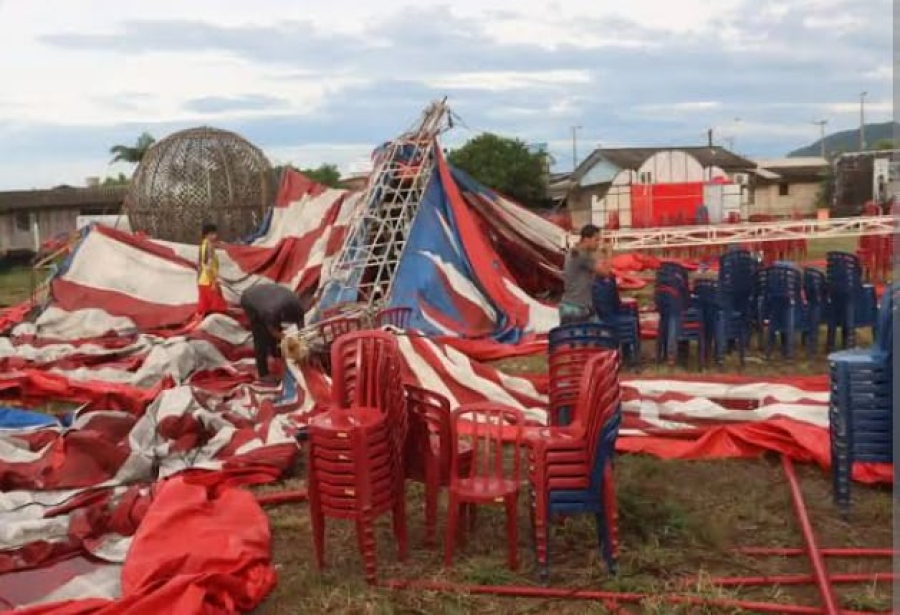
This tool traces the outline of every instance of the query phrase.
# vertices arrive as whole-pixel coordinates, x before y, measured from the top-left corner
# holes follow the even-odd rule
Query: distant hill
[[[830,154],[836,152],[850,152],[859,150],[859,129],[851,129],[829,135],[825,137],[826,152]],[[897,124],[893,122],[865,124],[865,137],[868,149],[872,149],[879,141],[892,141],[894,137],[894,131]],[[821,140],[817,140],[812,144],[789,153],[787,157],[796,157],[819,156],[821,152]]]

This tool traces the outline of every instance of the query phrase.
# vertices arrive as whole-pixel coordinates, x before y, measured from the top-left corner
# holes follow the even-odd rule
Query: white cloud
[[[630,0],[626,4],[580,0],[403,0],[385,5],[356,0],[303,3],[286,1],[158,0],[137,3],[118,0],[0,0],[0,82],[7,84],[0,100],[0,187],[79,181],[107,170],[106,149],[147,127],[156,133],[202,122],[254,133],[253,139],[274,159],[308,165],[332,160],[347,170],[367,158],[372,146],[409,122],[430,97],[445,93],[476,127],[543,142],[568,133],[570,125],[585,125],[581,140],[638,144],[663,140],[698,141],[709,125],[778,154],[813,140],[807,121],[828,115],[832,130],[852,126],[858,110],[857,92],[868,89],[867,118],[887,120],[893,71],[888,40],[890,25],[878,14],[888,1],[810,0]],[[82,38],[98,35],[114,38],[128,28],[144,37],[132,50],[121,38],[104,48]],[[27,143],[30,158],[24,159],[13,145]],[[69,47],[60,44],[60,35],[69,35]],[[728,123],[737,116],[745,118],[737,127]],[[559,153],[571,151],[562,141]]]
[[[591,76],[588,71],[580,70],[553,70],[549,71],[489,71],[462,73],[454,74],[423,80],[428,85],[439,88],[469,88],[483,90],[500,91],[522,89],[528,89],[547,86],[563,86],[577,84],[586,84],[591,82]]]

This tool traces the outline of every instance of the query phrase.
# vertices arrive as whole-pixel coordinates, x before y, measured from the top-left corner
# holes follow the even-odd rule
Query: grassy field
[[[743,546],[804,547],[779,459],[771,456],[755,460],[700,462],[664,461],[643,456],[621,456],[615,469],[620,515],[620,576],[611,579],[598,557],[592,520],[575,518],[554,527],[551,549],[551,585],[576,589],[602,589],[657,594],[678,589],[695,596],[772,601],[785,604],[819,604],[814,584],[739,589],[717,587],[709,581],[715,577],[811,573],[807,557],[762,558],[739,555],[733,550]],[[352,523],[330,521],[326,551],[329,566],[321,576],[314,565],[309,518],[305,505],[285,505],[268,509],[273,539],[273,557],[280,576],[278,587],[254,613],[258,615],[294,615],[298,613],[387,614],[537,613],[586,614],[607,612],[600,603],[492,598],[378,590],[365,586]],[[517,575],[505,568],[506,538],[500,509],[482,508],[475,534],[464,549],[458,549],[453,568],[443,568],[441,551],[423,547],[424,518],[420,486],[410,483],[408,518],[410,541],[410,560],[399,564],[386,517],[379,521],[379,571],[381,578],[423,579],[485,584],[536,584],[525,499],[520,502],[520,559],[523,566]],[[890,490],[855,486],[853,515],[849,523],[840,518],[832,504],[829,474],[816,467],[798,466],[798,475],[821,547],[892,546],[892,499]],[[796,361],[766,360],[753,351],[743,373],[757,376],[826,373],[824,351],[811,361],[800,351]],[[885,611],[891,608],[890,583],[843,585],[839,589],[840,604],[847,609]],[[31,288],[30,268],[0,274],[0,306],[26,298]],[[830,573],[889,571],[890,560],[828,558]],[[657,614],[737,613],[741,611],[672,606],[652,598],[630,612]],[[543,358],[501,361],[503,370],[513,373],[545,370]],[[811,243],[809,259],[821,259],[829,249],[851,249],[856,240]],[[645,344],[645,375],[684,373],[651,361],[653,342]],[[260,492],[302,487],[298,478],[260,488]],[[739,367],[730,357],[722,371],[737,372]],[[868,332],[860,333],[861,345],[870,341]]]
[[[35,285],[40,283],[41,280],[35,278],[31,267],[15,265],[4,265],[0,264],[0,307],[14,305],[29,298]]]

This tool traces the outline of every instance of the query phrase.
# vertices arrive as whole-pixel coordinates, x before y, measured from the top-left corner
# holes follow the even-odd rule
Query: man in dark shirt
[[[299,329],[304,326],[304,309],[301,301],[294,292],[284,286],[268,283],[262,283],[251,287],[242,294],[240,302],[250,322],[257,368],[260,379],[269,380],[268,358],[276,355],[283,333],[283,326],[295,323]]]
[[[561,325],[590,321],[594,315],[592,296],[592,287],[595,275],[609,275],[611,270],[605,250],[598,261],[597,252],[601,245],[602,238],[600,229],[596,225],[588,224],[581,229],[579,242],[569,250],[566,256],[564,268],[564,291],[559,308]]]

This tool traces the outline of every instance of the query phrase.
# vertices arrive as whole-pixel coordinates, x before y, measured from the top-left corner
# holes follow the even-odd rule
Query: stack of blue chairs
[[[893,414],[894,407],[893,388],[892,335],[894,312],[900,304],[900,283],[894,283],[884,294],[878,311],[874,344],[871,348],[840,351],[829,355],[831,388],[829,411],[832,464],[833,494],[835,502],[845,515],[849,512],[853,462],[893,463]]]
[[[828,252],[827,257],[827,268],[826,272],[829,302],[828,317],[827,347],[829,351],[834,350],[838,327],[842,330],[842,349],[856,347],[856,327],[875,327],[877,309],[874,286],[862,284],[863,270],[858,257],[854,254],[839,252]]]
[[[805,302],[803,306],[803,334],[805,338],[808,357],[813,357],[818,349],[818,336],[821,325],[827,318],[828,312],[827,282],[825,274],[816,269],[806,268],[803,271],[803,287],[805,298]]]
[[[596,313],[602,323],[610,325],[614,328],[625,356],[634,367],[641,368],[641,346],[640,321],[636,303],[631,306],[626,306],[621,301],[615,276],[598,277],[593,282],[592,293],[593,305]]]
[[[674,357],[679,345],[689,346],[690,341],[697,341],[699,350],[698,366],[702,370],[705,354],[705,332],[702,311],[690,293],[687,270],[677,263],[662,263],[657,273],[654,297],[657,310],[659,314],[659,323],[657,339],[657,362],[667,361]]]
[[[749,251],[740,249],[731,249],[720,256],[719,263],[718,285],[719,301],[722,312],[718,326],[717,334],[720,344],[735,344],[740,352],[741,365],[743,365],[746,348],[749,343],[750,329],[756,312],[753,308],[753,283],[758,264]],[[721,360],[720,356],[721,350],[717,347],[717,360]]]
[[[771,350],[777,334],[782,334],[782,355],[788,358],[793,358],[796,333],[804,330],[803,315],[802,278],[800,270],[791,265],[781,264],[767,268],[764,276],[765,284],[762,301],[762,314],[766,328],[765,352],[767,357],[771,356]]]

